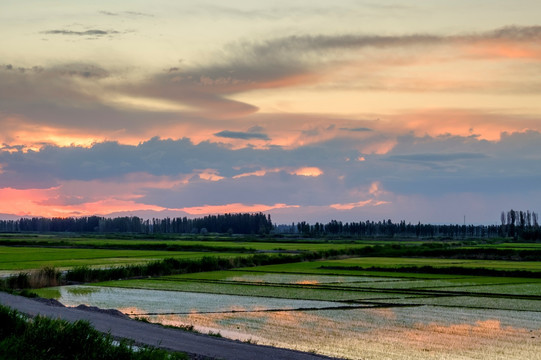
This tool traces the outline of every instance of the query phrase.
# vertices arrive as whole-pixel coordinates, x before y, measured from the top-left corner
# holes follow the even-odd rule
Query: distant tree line
[[[307,236],[326,236],[330,235],[337,236],[368,237],[392,237],[399,236],[403,237],[442,238],[479,238],[496,237],[501,236],[500,226],[494,225],[463,225],[455,224],[445,225],[423,224],[419,222],[416,224],[407,223],[404,221],[394,223],[390,220],[376,221],[346,222],[333,220],[328,223],[321,223],[309,224],[305,222],[293,223],[291,226],[281,227],[276,231],[285,232],[293,232]]]
[[[153,234],[188,233],[206,233],[211,232],[215,233],[246,234],[268,234],[273,228],[270,216],[259,213],[252,214],[247,213],[214,215],[191,219],[185,217],[144,220],[138,217],[125,217],[109,218],[94,216],[87,217],[49,218],[37,217],[14,220],[0,220],[0,232],[75,232],[90,233],[94,232],[143,233]]]
[[[333,235],[359,237],[392,237],[396,236],[407,237],[440,238],[483,238],[506,237],[520,238],[526,240],[541,240],[541,230],[539,226],[537,213],[528,211],[517,211],[511,210],[506,213],[502,211],[501,220],[501,225],[461,225],[457,224],[443,225],[425,224],[419,223],[413,224],[402,221],[394,223],[390,220],[377,221],[345,222],[334,220],[327,223],[320,223],[310,224],[304,221],[287,225],[279,225],[274,231],[285,233],[295,233],[313,237]]]
[[[325,223],[310,224],[304,221],[287,225],[273,225],[270,216],[259,213],[251,214],[247,213],[214,215],[191,219],[185,217],[144,220],[138,217],[125,217],[109,218],[94,216],[73,218],[23,218],[16,220],[0,220],[0,232],[50,232],[113,233],[182,234],[228,233],[233,234],[263,234],[276,233],[297,234],[308,237],[343,236],[362,238],[367,237],[383,237],[452,238],[482,238],[509,237],[532,241],[541,240],[541,232],[538,214],[530,211],[510,211],[501,213],[501,225],[472,225],[460,224],[441,225],[417,223],[413,224],[402,221],[394,223],[390,220],[376,221],[344,222],[335,220]]]
[[[539,217],[537,213],[528,211],[516,211],[512,209],[506,213],[507,212],[502,211],[501,216],[501,235],[506,237],[521,238],[528,240],[532,240],[541,239],[541,230],[539,226]]]

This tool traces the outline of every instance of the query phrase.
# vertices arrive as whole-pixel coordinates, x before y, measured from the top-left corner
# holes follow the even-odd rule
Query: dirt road
[[[0,292],[0,304],[5,305],[31,316],[39,315],[55,318],[60,318],[73,322],[79,320],[87,320],[98,330],[105,333],[110,333],[113,337],[131,339],[138,343],[175,351],[179,351],[211,358],[229,360],[276,360],[281,359],[304,360],[318,360],[330,358],[313,354],[240,342],[172,329],[98,312],[92,312],[66,307],[51,306],[31,299]]]

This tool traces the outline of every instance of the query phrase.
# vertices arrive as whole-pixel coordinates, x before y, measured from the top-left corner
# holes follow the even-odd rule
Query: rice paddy
[[[105,308],[116,308],[129,315],[166,325],[190,327],[205,333],[218,333],[229,338],[353,359],[535,359],[541,352],[541,278],[535,274],[541,271],[541,261],[477,260],[410,257],[358,257],[281,264],[217,271],[111,281],[33,290],[42,296],[56,298],[66,305],[75,306],[82,303]],[[259,251],[311,252],[314,248],[330,249],[348,244],[304,243],[263,243],[219,241],[166,240],[176,243],[201,243],[223,249],[215,252],[106,249],[20,247],[0,247],[0,269],[29,269],[47,265],[66,267],[82,265],[103,266],[142,262],[166,257],[195,258],[214,254],[218,256],[239,256],[236,252],[222,252],[235,246],[242,252],[249,248]],[[424,266],[438,269],[461,268],[472,274],[408,272],[404,269],[420,269]],[[118,241],[121,246],[129,245],[131,240],[75,239],[78,244],[95,245],[101,240],[105,245]],[[537,244],[514,244],[503,244],[503,248],[539,250]],[[482,276],[473,274],[479,269],[501,270],[502,276]],[[534,274],[530,277],[503,276],[514,271],[524,271]],[[156,240],[133,240],[145,244]],[[368,242],[354,246],[372,246]]]

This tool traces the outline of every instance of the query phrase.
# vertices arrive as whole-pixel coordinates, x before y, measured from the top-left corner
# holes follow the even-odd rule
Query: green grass
[[[485,244],[480,244],[472,245],[469,247],[482,248],[489,248],[506,249],[529,250],[541,250],[541,243],[514,243],[510,242],[512,243],[507,243]]]
[[[414,266],[451,267],[480,268],[485,268],[499,270],[508,270],[541,271],[541,262],[510,261],[494,260],[472,260],[428,258],[399,258],[377,257],[365,257],[361,258],[352,258],[340,260],[330,260],[288,264],[272,265],[248,269],[244,269],[250,271],[308,273],[320,274],[325,273],[330,273],[344,275],[357,275],[361,274],[366,275],[373,272],[363,272],[363,270],[353,270],[347,269],[353,267],[360,267],[369,268],[373,266],[378,267],[388,267],[392,273],[392,268]],[[428,277],[429,274],[410,274],[414,277]],[[334,267],[331,269],[325,269],[320,267],[325,266]],[[406,272],[400,276],[409,276]]]
[[[199,259],[210,254],[207,252],[182,252],[160,251],[132,250],[77,249],[50,248],[32,247],[10,247],[0,246],[0,270],[22,270],[37,269],[48,266],[60,268],[68,268],[80,266],[93,266],[102,267],[129,264],[145,263],[145,262],[167,258]],[[240,256],[237,253],[219,253],[220,257],[229,257]]]
[[[40,297],[50,299],[56,299],[60,298],[61,294],[61,293],[58,287],[53,287],[55,288],[49,288],[33,289],[32,292],[36,294]]]
[[[31,320],[22,314],[0,305],[0,359],[42,359],[69,360],[73,359],[86,360],[96,359],[111,360],[125,359],[142,360],[188,359],[187,354],[175,353],[169,353],[163,350],[145,347],[135,348],[125,341],[116,342],[111,336],[102,334],[93,328],[87,321],[77,321],[73,323],[59,319],[54,319],[38,316]]]
[[[473,260],[451,259],[417,258],[388,258],[382,257],[380,258],[353,258],[342,260],[332,261],[337,266],[352,266],[369,267],[373,266],[380,267],[394,267],[417,266],[450,267],[485,268],[499,270],[516,270],[537,271],[541,271],[541,262],[525,262],[513,261],[491,260]]]
[[[214,248],[218,251],[225,248],[242,251],[248,250],[253,251],[317,251],[334,249],[339,250],[349,248],[360,248],[377,244],[381,244],[381,242],[370,241],[352,242],[317,242],[313,243],[297,242],[286,243],[282,242],[256,242],[239,239],[233,240],[226,238],[218,241],[213,239],[206,240],[202,240],[198,238],[190,239],[168,240],[154,239],[150,240],[140,239],[109,239],[78,237],[44,237],[40,236],[27,238],[27,237],[11,237],[0,236],[0,241],[4,241],[5,245],[12,243],[23,242],[29,245],[49,246],[98,247],[116,247],[135,248],[145,246],[184,247],[196,247],[200,246],[211,249]],[[386,242],[386,244],[391,244],[391,242]]]

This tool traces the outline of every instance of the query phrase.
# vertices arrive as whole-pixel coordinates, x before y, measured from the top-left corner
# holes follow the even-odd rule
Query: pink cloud
[[[0,213],[14,214],[20,216],[70,217],[71,216],[87,216],[101,214],[107,214],[112,212],[123,211],[149,210],[160,211],[166,209],[159,206],[143,204],[130,200],[125,200],[112,198],[108,198],[96,201],[78,203],[71,205],[66,204],[68,199],[59,192],[59,188],[18,190],[9,188],[2,188],[0,191],[0,197],[3,201],[0,204]]]
[[[276,209],[299,208],[300,206],[296,205],[278,204],[270,205],[258,204],[254,204],[250,205],[239,203],[230,203],[232,204],[216,205],[208,205],[193,207],[189,207],[178,209],[192,215],[220,214],[227,213],[243,213],[247,212],[251,213],[258,212],[264,212]]]
[[[323,175],[324,173],[320,168],[316,167],[302,167],[298,168],[286,167],[282,167],[280,168],[262,169],[251,172],[241,174],[233,176],[233,179],[237,179],[250,176],[256,176],[261,177],[271,173],[275,173],[283,171],[291,175],[310,177],[317,177]]]

